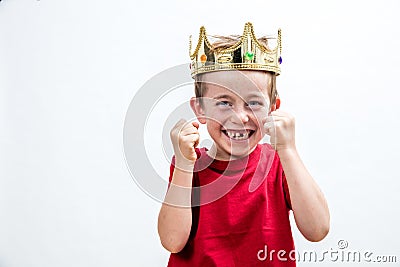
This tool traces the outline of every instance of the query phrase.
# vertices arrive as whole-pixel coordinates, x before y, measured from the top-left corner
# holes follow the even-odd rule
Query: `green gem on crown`
[[[253,60],[254,56],[254,53],[250,51],[247,51],[245,54],[245,59],[248,60]]]

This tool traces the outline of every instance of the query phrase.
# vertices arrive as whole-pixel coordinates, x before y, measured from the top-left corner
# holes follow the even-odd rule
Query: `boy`
[[[329,212],[325,198],[299,157],[295,143],[294,118],[287,113],[278,110],[280,103],[276,89],[276,77],[279,73],[281,39],[278,31],[278,43],[276,49],[269,49],[265,39],[255,39],[252,24],[246,23],[244,33],[240,38],[222,38],[222,42],[211,44],[202,26],[198,44],[191,58],[192,75],[195,80],[196,96],[189,102],[199,122],[206,125],[214,144],[210,150],[196,148],[199,142],[198,123],[180,120],[170,132],[175,154],[171,168],[170,185],[159,215],[158,229],[162,245],[171,252],[169,266],[295,266],[294,247],[289,220],[289,210],[293,211],[297,227],[307,240],[320,242],[329,232]],[[271,136],[271,144],[259,144],[265,133]]]

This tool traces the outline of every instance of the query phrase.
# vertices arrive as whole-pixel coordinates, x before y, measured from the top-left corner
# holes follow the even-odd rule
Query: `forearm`
[[[192,181],[193,173],[175,168],[169,189],[168,190],[160,211],[158,219],[158,230],[161,242],[164,247],[171,252],[174,253],[178,252],[183,249],[189,237],[192,223],[191,201]]]
[[[290,194],[292,208],[297,226],[298,228],[305,238],[311,241],[320,241],[326,236],[329,231],[330,218],[329,211],[326,200],[323,194],[315,181],[307,170],[300,157],[296,149],[285,149],[278,152],[284,170],[288,185]]]

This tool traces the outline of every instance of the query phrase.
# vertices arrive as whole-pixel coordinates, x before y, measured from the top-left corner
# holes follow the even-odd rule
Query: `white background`
[[[326,240],[315,244],[305,241],[293,226],[296,245],[299,251],[312,249],[320,253],[331,248],[336,250],[338,239],[347,240],[350,251],[370,251],[377,255],[395,255],[400,262],[400,221],[398,204],[400,200],[399,150],[400,46],[400,5],[398,1],[223,1],[119,1],[2,0],[0,4],[0,155],[1,159],[0,188],[0,267],[23,266],[166,266],[168,254],[161,246],[157,234],[157,218],[160,204],[142,192],[134,182],[124,162],[122,135],[125,113],[136,91],[151,77],[169,67],[188,62],[188,37],[191,33],[197,41],[199,27],[204,24],[210,34],[241,34],[246,21],[254,22],[256,34],[275,33],[278,27],[282,27],[283,43],[283,73],[277,80],[283,109],[295,115],[297,124],[297,144],[304,161],[326,195],[331,211],[331,230]],[[326,260],[321,266],[354,266]],[[369,264],[369,266],[393,266],[397,264]],[[168,166],[157,172],[168,174]],[[309,262],[298,266],[310,266]]]

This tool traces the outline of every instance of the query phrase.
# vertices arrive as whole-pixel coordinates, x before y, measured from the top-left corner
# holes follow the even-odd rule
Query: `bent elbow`
[[[191,230],[191,216],[188,223],[183,223],[179,225],[173,222],[167,222],[167,223],[162,220],[163,216],[160,216],[158,223],[158,232],[161,244],[166,250],[172,253],[177,253],[181,251],[185,246],[189,238]]]
[[[177,253],[181,251],[185,246],[189,238],[190,232],[190,226],[188,229],[182,228],[178,230],[166,229],[159,227],[158,231],[161,244],[166,250],[172,253]]]
[[[184,239],[179,240],[175,240],[171,238],[167,238],[166,240],[161,239],[161,243],[164,248],[168,251],[172,253],[179,253],[185,246],[187,242],[187,240],[182,240]]]
[[[304,236],[308,241],[313,242],[317,242],[321,241],[328,235],[330,228],[329,224],[327,224],[322,226],[318,229],[317,229],[311,233],[307,234],[304,234]]]

